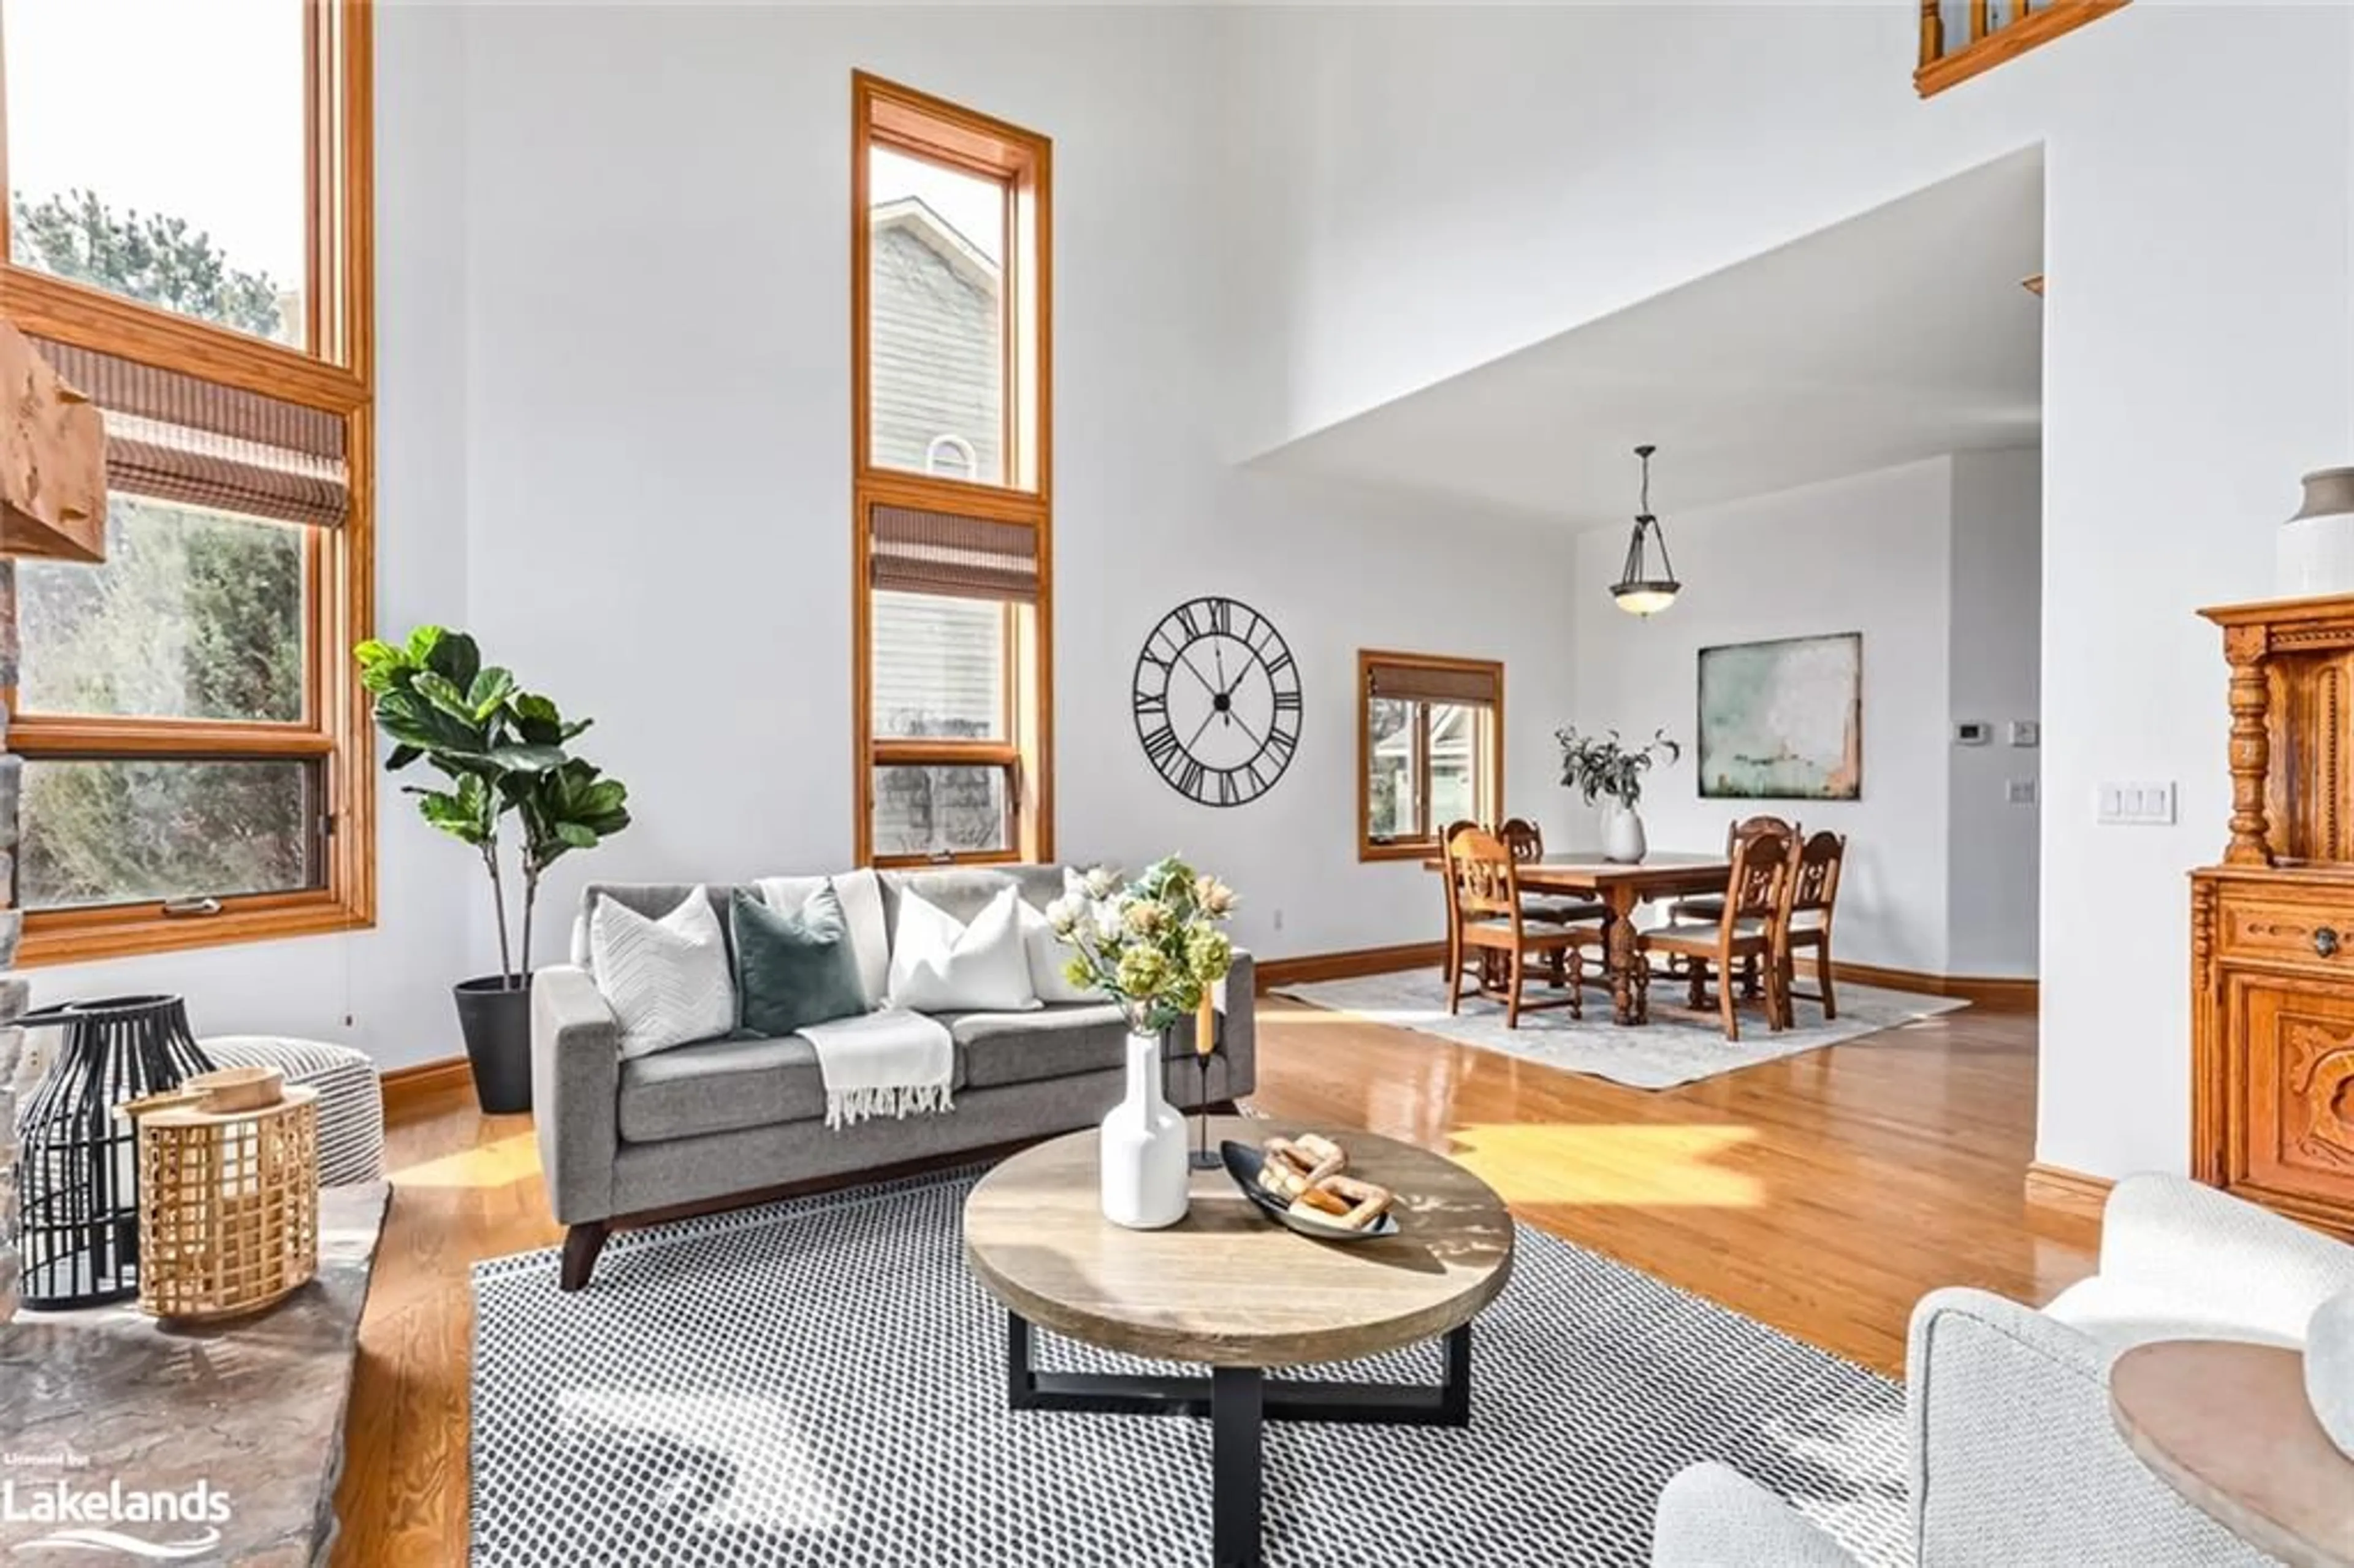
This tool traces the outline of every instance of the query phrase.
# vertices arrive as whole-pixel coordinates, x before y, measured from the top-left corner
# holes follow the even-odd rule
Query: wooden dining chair
[[[1729,821],[1724,842],[1725,857],[1730,861],[1742,839],[1764,832],[1778,832],[1797,840],[1802,832],[1800,826],[1767,813]],[[1712,922],[1722,920],[1726,902],[1722,895],[1707,895],[1678,901],[1670,906],[1670,919],[1681,921]],[[1753,963],[1744,967],[1743,984],[1744,1000],[1756,1000],[1760,993],[1760,966]]]
[[[1450,933],[1447,957],[1443,965],[1443,973],[1459,973],[1466,955],[1458,952],[1451,939],[1457,918],[1455,881],[1451,870],[1441,880],[1446,905],[1446,930]],[[1458,819],[1446,823],[1437,833],[1442,858],[1458,834],[1468,830],[1483,829],[1483,824],[1469,819]],[[1479,965],[1483,981],[1488,976],[1490,955],[1485,952],[1471,956]]]
[[[1819,991],[1805,999],[1820,1001],[1826,1021],[1837,1019],[1830,947],[1832,924],[1846,842],[1844,835],[1820,831],[1799,844],[1791,879],[1787,914],[1784,920],[1779,961],[1786,997],[1795,998],[1795,959],[1797,948],[1807,948],[1814,953]]]
[[[1524,906],[1532,917],[1557,924],[1572,924],[1606,920],[1609,910],[1599,902],[1538,896],[1528,899]],[[1497,835],[1511,852],[1516,864],[1522,865],[1543,861],[1545,849],[1540,826],[1529,819],[1511,818],[1501,825]]]
[[[1795,837],[1766,828],[1736,842],[1723,913],[1716,921],[1674,921],[1638,935],[1640,950],[1683,960],[1692,1007],[1703,1008],[1709,967],[1716,969],[1718,1007],[1728,1042],[1739,1040],[1734,965],[1758,966],[1764,972],[1768,1026],[1776,1032],[1790,1025],[1790,1012],[1779,938],[1795,865]]]
[[[1774,815],[1761,814],[1729,821],[1724,841],[1724,853],[1729,861],[1742,839],[1761,832],[1774,831],[1795,839],[1802,836],[1802,827]],[[1715,920],[1723,915],[1724,898],[1720,895],[1707,895],[1678,901],[1670,908],[1670,915],[1678,919]]]
[[[1475,828],[1456,832],[1447,842],[1449,917],[1447,969],[1449,1013],[1458,1013],[1468,955],[1501,955],[1500,974],[1482,962],[1475,985],[1479,995],[1506,1002],[1508,1028],[1516,1028],[1521,1012],[1564,1007],[1582,1018],[1582,948],[1602,945],[1600,926],[1564,926],[1532,920],[1522,906],[1515,861],[1501,839]],[[1567,980],[1564,996],[1538,1003],[1523,1000],[1530,959],[1544,960]]]

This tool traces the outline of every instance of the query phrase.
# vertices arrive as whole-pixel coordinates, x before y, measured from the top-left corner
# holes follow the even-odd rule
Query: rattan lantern
[[[139,1159],[139,1306],[158,1318],[190,1319],[228,1318],[265,1308],[302,1286],[316,1273],[318,1246],[317,1090],[286,1086],[275,1067],[237,1067],[196,1075],[176,1090],[121,1107],[137,1125]]]

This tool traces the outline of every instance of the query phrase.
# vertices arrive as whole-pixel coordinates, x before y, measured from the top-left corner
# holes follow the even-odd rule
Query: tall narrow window
[[[371,361],[368,309],[368,48],[366,0],[286,0],[269,5],[190,5],[175,0],[4,0],[5,150],[8,185],[0,310],[104,417],[109,504],[104,563],[21,562],[13,568],[19,663],[10,703],[9,747],[25,758],[12,902],[25,908],[28,960],[90,958],[359,926],[372,917],[372,739],[345,650],[369,629]]]
[[[1359,821],[1361,859],[1419,856],[1434,850],[1439,832],[1449,822],[1467,820],[1492,823],[1501,817],[1503,669],[1494,662],[1366,651],[1359,657],[1360,715]]]
[[[861,73],[854,77],[853,333],[855,744],[860,798],[854,824],[859,859],[878,863],[1044,859],[1051,855],[1048,240],[1050,143],[1044,138]]]

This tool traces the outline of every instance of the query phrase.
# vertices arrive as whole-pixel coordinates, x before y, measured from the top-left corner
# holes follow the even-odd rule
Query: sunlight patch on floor
[[[523,1180],[538,1178],[540,1170],[535,1132],[527,1131],[496,1139],[448,1155],[401,1167],[391,1173],[398,1186],[477,1189],[507,1186]]]
[[[1510,1203],[1753,1208],[1765,1203],[1765,1185],[1756,1179],[1716,1163],[1724,1152],[1756,1140],[1755,1129],[1739,1125],[1635,1125],[1476,1124],[1455,1131],[1451,1156],[1489,1182]]]
[[[825,1477],[825,1468],[798,1434],[782,1400],[763,1397],[658,1393],[641,1390],[569,1389],[559,1394],[555,1439],[560,1443],[626,1456],[631,1472],[651,1477],[663,1511],[683,1515],[699,1529],[791,1532],[839,1529],[843,1508]]]

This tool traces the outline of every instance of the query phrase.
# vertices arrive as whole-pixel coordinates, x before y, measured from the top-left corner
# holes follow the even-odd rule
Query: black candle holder
[[[1200,1051],[1197,1042],[1189,1042],[1183,1049],[1196,1063],[1197,1081],[1197,1099],[1194,1119],[1196,1124],[1193,1146],[1189,1152],[1189,1166],[1193,1171],[1223,1169],[1222,1156],[1209,1145],[1209,1103],[1208,1084],[1211,1062],[1225,1060],[1225,1016],[1222,1010],[1215,1012],[1211,1050]]]
[[[27,1014],[20,1022],[25,1028],[60,1027],[66,1039],[58,1060],[27,1101],[19,1125],[19,1235],[22,1305],[36,1310],[63,1310],[122,1301],[137,1293],[136,1128],[114,1108],[132,1100],[170,1089],[214,1065],[194,1040],[180,997],[137,995],[65,1004]]]

